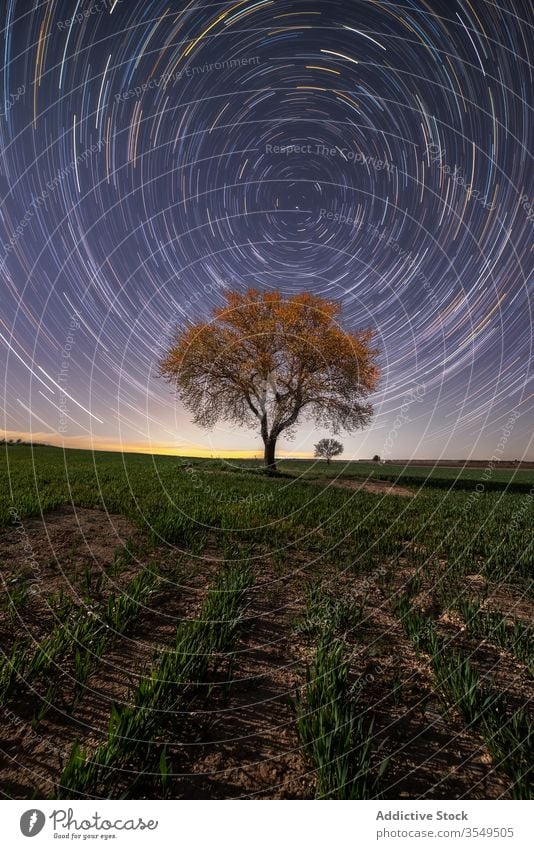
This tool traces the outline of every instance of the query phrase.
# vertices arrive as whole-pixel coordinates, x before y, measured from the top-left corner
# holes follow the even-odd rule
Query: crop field
[[[345,462],[336,461],[329,465],[319,460],[312,462],[308,460],[281,460],[278,464],[281,473],[288,474],[296,478],[346,478],[358,480],[378,480],[403,483],[408,483],[414,487],[429,486],[450,489],[476,489],[477,484],[484,483],[484,490],[516,492],[529,492],[534,483],[534,468],[521,468],[501,468],[498,463],[492,465],[488,463],[481,467],[464,466],[416,465],[403,465],[392,463],[383,464],[370,462]],[[248,460],[210,460],[199,461],[191,460],[191,464],[202,462],[204,469],[235,471],[237,468],[251,471],[260,468],[260,461]]]
[[[534,470],[453,468],[281,461],[277,477],[261,474],[257,463],[15,446],[7,446],[0,462],[0,565],[3,585],[0,612],[0,787],[4,798],[47,798],[502,799],[534,798],[533,578]]]

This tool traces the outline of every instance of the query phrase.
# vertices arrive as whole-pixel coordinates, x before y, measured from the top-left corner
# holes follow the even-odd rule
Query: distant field
[[[1,748],[8,754],[0,766],[2,793],[17,798],[69,797],[192,798],[533,798],[534,728],[532,712],[534,470],[496,470],[484,481],[484,469],[457,469],[281,461],[279,478],[264,477],[257,462],[209,460],[12,446],[0,456],[0,560],[4,592],[0,609],[0,672]]]
[[[457,467],[380,464],[349,463],[345,466],[341,463],[328,465],[316,463],[305,474],[332,476],[332,472],[345,476],[358,478],[362,477],[401,482],[418,486],[450,487],[471,489],[481,482],[488,489],[501,489],[508,488],[512,491],[528,491],[534,484],[534,469],[523,470],[494,468],[489,468],[487,472],[485,468],[461,468]],[[297,472],[298,464],[288,464],[292,472]],[[281,468],[287,468],[285,462]]]
[[[507,488],[511,491],[528,492],[534,484],[534,468],[523,469],[482,466],[470,467],[403,465],[336,461],[328,464],[324,461],[290,460],[281,460],[278,464],[280,472],[297,477],[345,478],[364,479],[370,478],[420,486],[471,489],[482,483],[487,490],[502,490]],[[261,469],[261,462],[256,460],[207,460],[195,458],[183,460],[201,468],[235,471]]]

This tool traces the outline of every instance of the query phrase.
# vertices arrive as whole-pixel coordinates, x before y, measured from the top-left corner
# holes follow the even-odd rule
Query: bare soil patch
[[[124,516],[107,514],[102,510],[64,506],[41,517],[25,519],[0,530],[0,561],[2,565],[2,575],[5,581],[26,577],[35,582],[35,588],[41,594],[51,593],[60,587],[65,587],[65,579],[88,564],[93,567],[105,567],[110,565],[117,548],[138,535],[136,527]]]
[[[328,484],[324,480],[316,479],[312,482],[316,484],[321,483],[325,486],[332,486],[337,488],[371,492],[375,494],[390,495],[412,498],[416,495],[413,491],[405,487],[387,481],[375,480],[364,481],[360,480],[348,480],[339,478],[334,480],[328,480]]]

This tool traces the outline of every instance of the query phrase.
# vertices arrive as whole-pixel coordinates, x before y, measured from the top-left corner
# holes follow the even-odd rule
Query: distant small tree
[[[339,455],[343,452],[343,445],[338,441],[332,438],[322,438],[315,446],[315,457],[326,459],[328,464],[330,463],[332,457]]]
[[[380,457],[378,454],[375,454],[372,459],[373,462],[379,463],[381,458]]]

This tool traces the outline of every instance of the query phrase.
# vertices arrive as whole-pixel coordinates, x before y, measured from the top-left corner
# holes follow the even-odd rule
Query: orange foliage
[[[266,447],[266,464],[274,466],[274,447],[280,432],[290,433],[299,418],[309,418],[338,432],[341,427],[349,431],[367,425],[372,414],[371,405],[361,403],[376,387],[379,375],[375,360],[377,352],[372,346],[373,334],[369,330],[349,332],[339,326],[340,305],[308,292],[286,297],[278,291],[264,292],[249,288],[246,292],[229,291],[225,293],[225,306],[214,310],[211,321],[194,325],[178,332],[160,366],[160,373],[174,384],[183,403],[192,412],[195,423],[209,427],[221,419],[259,428]]]

